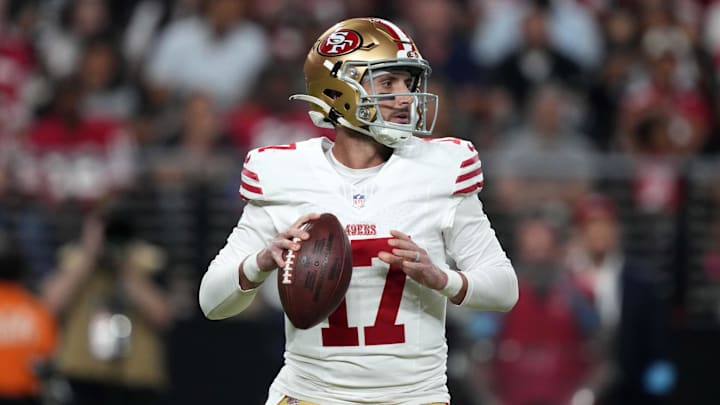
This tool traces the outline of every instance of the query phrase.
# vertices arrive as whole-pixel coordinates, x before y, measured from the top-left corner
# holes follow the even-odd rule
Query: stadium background
[[[282,359],[282,316],[270,294],[237,319],[217,323],[204,319],[196,303],[198,281],[240,214],[243,202],[237,193],[243,156],[249,148],[267,144],[282,144],[324,134],[310,125],[303,103],[291,104],[286,96],[303,91],[302,66],[308,47],[325,28],[348,16],[377,16],[393,20],[408,31],[434,69],[430,86],[441,98],[436,134],[471,139],[480,151],[486,180],[481,198],[497,232],[512,259],[517,219],[529,211],[549,212],[563,232],[571,235],[576,204],[588,191],[604,192],[616,205],[628,254],[645,260],[656,272],[670,339],[670,358],[678,377],[664,404],[714,404],[720,396],[717,374],[720,300],[720,176],[717,78],[720,65],[720,2],[709,0],[409,0],[403,1],[257,0],[0,0],[0,226],[20,239],[29,267],[27,285],[39,294],[41,281],[57,267],[59,247],[80,237],[83,220],[95,207],[122,204],[141,236],[164,249],[168,259],[161,285],[169,291],[174,323],[163,335],[168,355],[170,383],[167,401],[171,404],[213,404],[260,403]],[[451,382],[458,397],[454,405],[481,403],[473,370],[480,338],[471,317],[460,310],[450,316]],[[91,124],[83,141],[65,141],[52,138],[64,113]],[[547,141],[540,133],[549,127],[553,133]],[[212,35],[211,24],[224,28]]]

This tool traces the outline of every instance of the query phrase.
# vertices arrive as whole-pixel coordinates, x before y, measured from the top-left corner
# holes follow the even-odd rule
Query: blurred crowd
[[[449,318],[450,382],[454,405],[708,404],[702,376],[682,374],[694,352],[677,337],[689,329],[717,330],[720,323],[720,43],[720,0],[0,0],[0,350],[0,404],[127,404],[262,403],[265,386],[282,360],[274,354],[282,343],[282,318],[273,289],[235,323],[219,326],[202,319],[196,304],[197,283],[243,208],[237,192],[242,161],[247,150],[261,145],[279,145],[332,133],[311,124],[305,103],[288,101],[288,95],[305,92],[302,68],[307,51],[318,35],[340,19],[376,15],[394,21],[408,32],[433,68],[430,90],[440,96],[435,134],[470,139],[479,150],[487,182],[480,197],[519,275],[522,295],[516,309],[505,315],[452,310]],[[233,365],[252,358],[258,369],[239,371]]]

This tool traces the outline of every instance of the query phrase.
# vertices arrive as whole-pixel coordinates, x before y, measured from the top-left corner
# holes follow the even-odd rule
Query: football
[[[286,250],[283,255],[286,265],[277,272],[278,289],[283,308],[288,318],[296,328],[307,329],[317,325],[324,320],[336,309],[343,299],[350,283],[352,271],[352,256],[350,242],[341,223],[333,214],[323,212],[318,219],[311,220],[302,226],[311,235],[308,240],[302,241],[300,250],[294,251]]]

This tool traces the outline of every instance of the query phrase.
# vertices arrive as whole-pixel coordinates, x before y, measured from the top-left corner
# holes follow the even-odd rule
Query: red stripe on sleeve
[[[460,167],[463,168],[471,165],[479,161],[479,155],[475,154],[473,157],[466,160],[461,163]]]
[[[473,177],[481,174],[482,172],[482,168],[479,168],[464,174],[457,177],[456,182],[457,183],[464,181]]]
[[[241,188],[243,188],[251,192],[258,194],[263,194],[262,189],[261,187],[251,185],[243,181],[241,183]]]
[[[485,182],[479,182],[472,185],[456,191],[452,194],[455,195],[460,194],[464,194],[476,191],[483,187],[484,183]]]
[[[259,181],[259,177],[256,173],[249,170],[243,167],[242,174],[256,181]]]

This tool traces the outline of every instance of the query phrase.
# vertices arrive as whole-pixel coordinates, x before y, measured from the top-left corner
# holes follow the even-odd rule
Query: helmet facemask
[[[359,97],[355,111],[355,119],[362,124],[361,129],[353,125],[350,129],[367,134],[386,146],[395,147],[408,139],[411,135],[424,136],[430,136],[436,120],[437,108],[433,108],[434,114],[430,117],[430,106],[437,103],[437,96],[427,92],[427,81],[430,71],[428,64],[424,61],[415,59],[405,61],[398,59],[387,59],[371,61],[346,61],[337,73],[337,78],[345,82],[356,90]],[[380,102],[397,97],[410,97],[412,101],[408,111],[410,115],[407,125],[388,121],[382,116]],[[375,79],[383,75],[398,71],[402,71],[410,73],[410,79],[408,85],[408,92],[402,93],[380,93],[375,86]],[[361,83],[369,83],[369,91]]]

